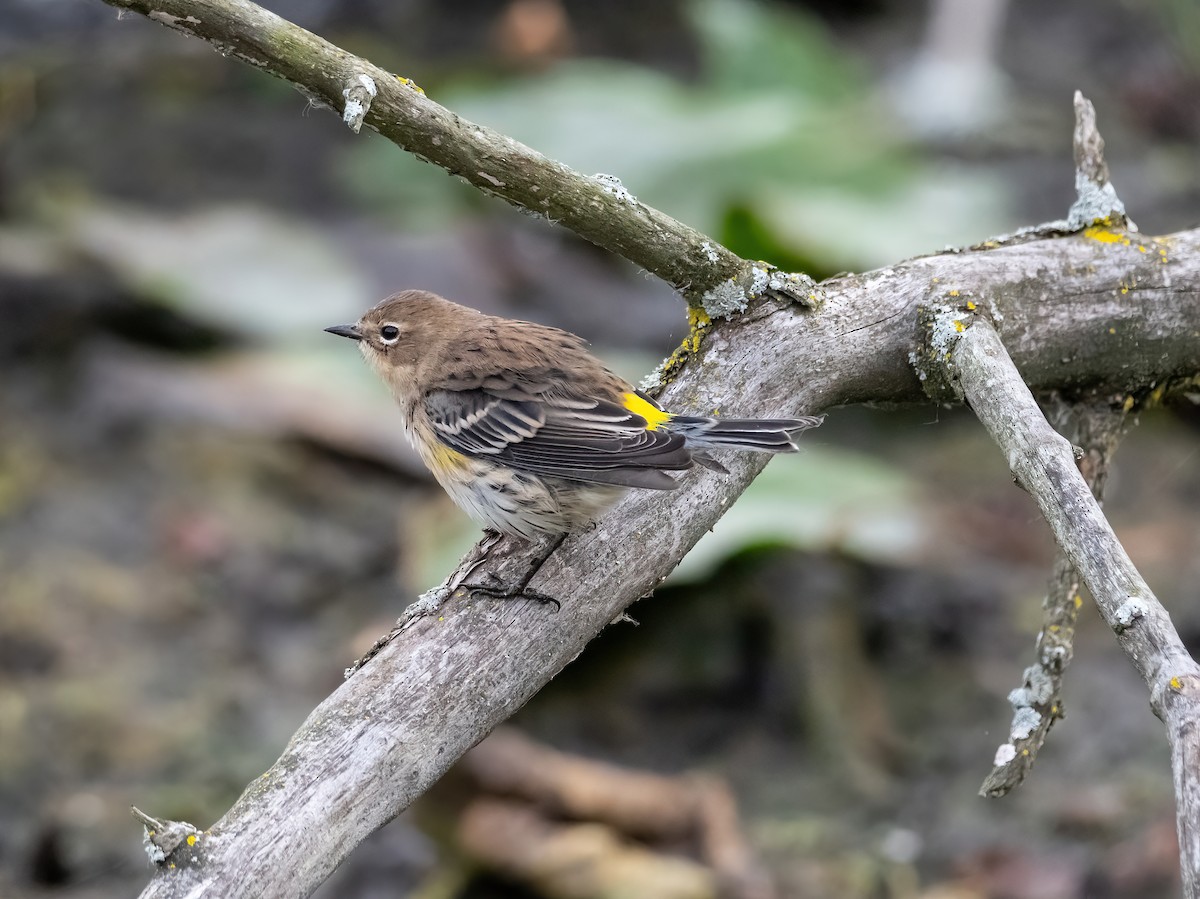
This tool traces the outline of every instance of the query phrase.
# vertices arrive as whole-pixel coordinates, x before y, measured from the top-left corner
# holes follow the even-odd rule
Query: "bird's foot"
[[[493,580],[492,584],[467,583],[465,578],[474,572],[474,566],[464,574],[464,578],[456,586],[456,590],[464,590],[473,595],[480,595],[498,599],[527,599],[543,604],[554,604],[556,611],[561,609],[561,602],[548,594],[529,588],[529,584],[538,573],[549,557],[563,542],[565,535],[557,535],[542,544],[537,555],[531,562],[525,573],[515,584],[505,585],[494,572],[486,572],[485,576]],[[486,551],[494,547],[501,537],[494,532],[488,532]]]
[[[503,600],[520,599],[530,600],[542,604],[553,604],[556,612],[561,609],[561,602],[556,598],[545,593],[530,589],[526,586],[520,584],[509,587],[496,587],[478,584],[462,584],[459,588],[474,596],[485,596],[490,598]]]

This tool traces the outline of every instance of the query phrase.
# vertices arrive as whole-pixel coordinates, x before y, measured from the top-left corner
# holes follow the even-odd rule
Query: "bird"
[[[823,416],[770,419],[729,419],[672,412],[610,370],[588,350],[584,338],[550,326],[489,315],[424,290],[404,290],[369,308],[356,323],[325,328],[329,333],[356,341],[367,364],[377,373],[397,400],[409,440],[432,474],[458,506],[487,529],[531,541],[578,532],[590,526],[629,489],[668,491],[679,487],[678,475],[696,466],[727,472],[709,451],[724,448],[775,453],[797,451],[796,435],[822,423]]]

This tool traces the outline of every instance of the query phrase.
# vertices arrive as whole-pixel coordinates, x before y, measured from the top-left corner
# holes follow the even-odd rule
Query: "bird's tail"
[[[796,438],[801,432],[819,426],[825,416],[815,416],[792,419],[719,419],[695,416],[674,415],[665,427],[687,439],[688,447],[702,450],[709,448],[727,448],[775,453],[797,451]]]

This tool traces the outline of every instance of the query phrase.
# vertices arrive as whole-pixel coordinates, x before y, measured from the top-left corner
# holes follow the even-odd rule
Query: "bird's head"
[[[417,290],[408,290],[393,295],[370,309],[355,324],[334,326],[324,329],[330,333],[357,341],[364,358],[397,396],[404,396],[413,389],[418,366],[422,359],[430,357],[442,343],[461,330],[467,319],[479,313],[451,302],[433,293]]]

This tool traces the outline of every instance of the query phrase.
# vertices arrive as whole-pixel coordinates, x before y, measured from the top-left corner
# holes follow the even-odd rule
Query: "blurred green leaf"
[[[871,94],[862,66],[814,20],[791,8],[731,0],[697,0],[689,7],[706,62],[704,80],[689,85],[647,68],[610,60],[572,60],[547,73],[489,84],[447,84],[435,98],[465,117],[497,129],[582,172],[614,174],[638,198],[706,232],[730,237],[738,251],[788,267],[795,262],[818,272],[860,268],[986,236],[1007,226],[991,211],[1002,207],[1002,185],[971,182],[922,168]],[[479,193],[376,140],[357,143],[343,162],[343,178],[350,190],[372,209],[423,230],[443,226],[483,203]],[[761,225],[757,234],[728,228],[731,210],[742,210],[741,225]]]
[[[787,545],[817,551],[835,551],[877,562],[911,563],[927,542],[930,531],[928,504],[921,502],[919,483],[901,471],[871,456],[809,443],[799,454],[776,457],[708,534],[699,541],[670,577],[693,581],[709,575],[719,564],[745,547],[764,544]]]
[[[722,244],[744,258],[769,261],[780,268],[789,271],[803,271],[818,281],[836,274],[836,268],[827,266],[827,259],[818,259],[798,250],[783,240],[748,204],[734,204],[727,210],[720,229],[716,235]]]
[[[815,17],[803,15],[793,8],[738,0],[694,0],[688,8],[693,25],[702,41],[709,78],[713,88],[741,95],[753,91],[794,94],[827,103],[852,102],[862,97],[865,91],[867,71],[854,58],[846,54],[838,42]]]

